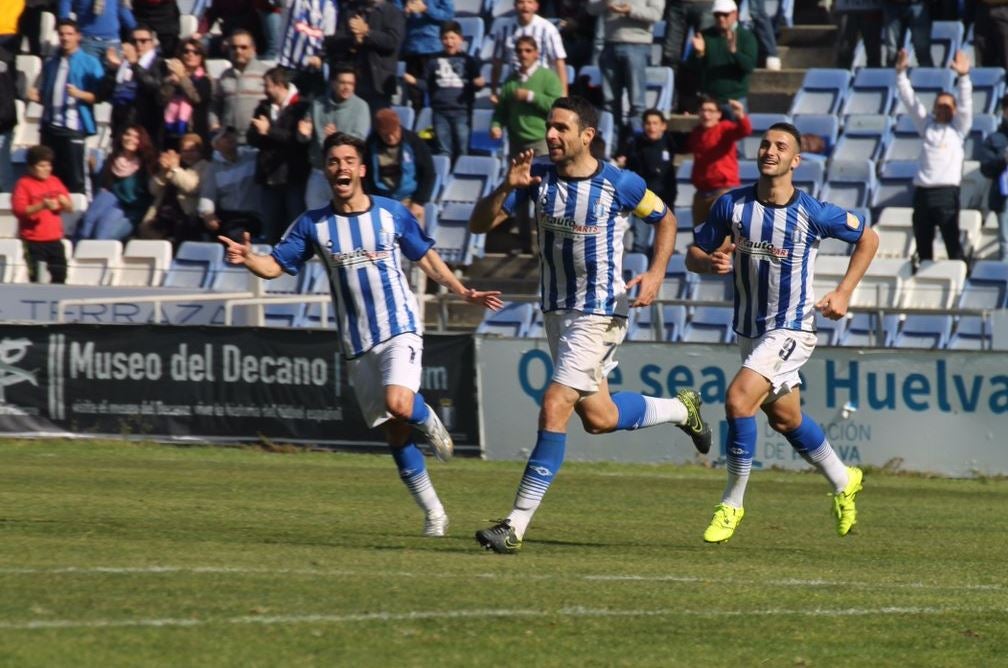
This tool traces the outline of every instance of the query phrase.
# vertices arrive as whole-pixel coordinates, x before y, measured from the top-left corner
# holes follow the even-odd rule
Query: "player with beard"
[[[599,434],[671,423],[686,431],[701,454],[708,452],[712,434],[700,415],[701,397],[693,390],[681,390],[674,398],[659,398],[626,391],[610,395],[606,377],[616,366],[615,351],[626,335],[628,307],[648,307],[657,296],[675,243],[676,221],[668,206],[648,188],[640,175],[597,160],[589,150],[597,131],[597,110],[582,97],[557,98],[548,114],[546,135],[549,163],[533,163],[534,151],[528,150],[514,158],[503,183],[475,206],[469,225],[472,232],[485,232],[504,222],[516,210],[533,202],[538,229],[541,282],[541,304],[554,370],[540,407],[537,441],[526,466],[511,513],[504,519],[476,533],[476,540],[488,550],[509,554],[519,550],[530,521],[562,463],[565,452],[567,424],[576,411],[587,433]],[[652,262],[648,271],[624,283],[622,269],[623,241],[631,213],[657,227]]]
[[[422,368],[422,324],[415,297],[402,270],[401,252],[430,278],[468,302],[496,310],[502,305],[497,292],[482,292],[466,288],[444,263],[412,214],[399,201],[365,194],[361,183],[365,173],[363,141],[340,131],[327,137],[323,145],[324,169],[333,194],[327,206],[305,212],[292,223],[269,256],[252,253],[248,232],[242,244],[220,235],[229,263],[242,265],[261,278],[272,279],[284,272],[295,275],[313,255],[319,257],[327,271],[338,323],[342,353],[348,361],[349,380],[368,426],[382,425],[401,478],[425,514],[424,536],[445,536],[448,519],[427,472],[422,454],[414,442],[413,428],[426,436],[436,456],[443,461],[452,455],[453,441],[436,414],[419,392]]]
[[[834,491],[833,502],[838,534],[844,537],[856,522],[855,495],[862,489],[862,470],[845,466],[833,450],[821,426],[801,410],[799,370],[810,357],[816,344],[815,309],[834,321],[846,315],[850,297],[869,266],[878,247],[878,235],[854,214],[817,200],[792,185],[793,173],[800,161],[800,134],[792,124],[776,123],[764,133],[758,152],[759,180],[753,185],[730,191],[716,200],[704,223],[696,231],[686,259],[688,269],[698,273],[735,274],[734,325],[741,351],[742,366],[728,387],[725,407],[728,426],[727,462],[728,482],[703,539],[709,543],[727,542],[744,516],[743,501],[757,439],[756,411],[762,408],[772,428],[783,435],[803,458],[826,477]],[[813,290],[813,270],[820,240],[832,237],[856,244],[844,277],[835,289],[817,300]]]

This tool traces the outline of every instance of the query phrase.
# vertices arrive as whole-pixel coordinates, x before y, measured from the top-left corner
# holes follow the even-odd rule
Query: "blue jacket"
[[[406,22],[406,32],[402,51],[402,55],[439,53],[442,49],[440,38],[440,28],[442,23],[454,18],[454,7],[453,0],[425,0],[428,9],[422,15],[408,14]]]
[[[1008,166],[1005,155],[1006,149],[1008,149],[1008,119],[1003,119],[997,131],[989,135],[983,142],[978,155],[981,173],[992,180],[989,196],[989,206],[990,210],[999,212],[1003,210],[1007,197],[1000,192],[999,178]]]
[[[82,90],[97,94],[105,72],[100,62],[94,57],[80,49],[69,56],[69,69],[66,82]],[[43,66],[39,90],[42,97],[44,123],[51,122],[54,111],[52,107],[53,90],[61,58],[59,54],[48,59]],[[76,105],[84,135],[94,135],[96,128],[92,106],[78,101]]]
[[[403,128],[401,141],[399,145],[399,160],[393,165],[387,166],[383,175],[378,156],[384,145],[376,132],[372,131],[366,143],[366,154],[365,161],[368,167],[365,188],[371,194],[383,196],[398,200],[409,199],[418,204],[426,204],[432,198],[436,175],[431,154],[425,143],[414,132]],[[388,188],[383,181],[384,176],[390,177],[396,185],[393,189]]]
[[[111,40],[120,40],[120,29],[132,30],[138,25],[125,0],[106,0],[102,13],[96,16],[92,11],[95,0],[59,0],[59,18],[67,18],[72,11],[76,16],[76,20],[82,35],[90,37],[98,37]]]

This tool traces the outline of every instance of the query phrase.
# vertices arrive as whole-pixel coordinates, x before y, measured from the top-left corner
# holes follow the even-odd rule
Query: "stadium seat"
[[[506,304],[497,312],[486,310],[482,321],[476,329],[476,334],[491,334],[509,337],[522,337],[526,336],[534,315],[535,306],[531,303],[523,303],[511,302]]]
[[[981,211],[970,209],[960,209],[958,223],[960,233],[960,243],[966,258],[974,255],[982,242],[981,238],[982,234],[981,229],[983,220]],[[933,260],[943,260],[948,259],[946,247],[940,233],[936,233],[933,248]]]
[[[878,161],[881,157],[891,138],[892,119],[888,115],[874,114],[853,115],[845,118],[843,134],[839,138],[831,156],[831,160],[852,161],[867,159]]]
[[[605,148],[605,156],[610,157],[614,155],[617,145],[617,138],[615,130],[615,125],[612,113],[604,110],[599,112],[598,126],[597,131],[603,140]]]
[[[691,207],[694,194],[696,190],[691,180],[693,161],[690,159],[683,161],[676,170],[676,178],[677,190],[676,201],[674,204],[674,208],[684,207],[682,208]]]
[[[759,168],[755,161],[744,161],[739,164],[739,177],[741,185],[745,186],[753,183],[757,181],[759,177]]]
[[[208,286],[209,290],[217,292],[242,292],[254,290],[254,283],[259,280],[243,266],[222,263],[214,273]]]
[[[952,70],[944,67],[914,67],[909,74],[910,82],[917,98],[923,105],[926,112],[931,113],[935,100],[940,93],[954,90],[955,74]],[[904,108],[902,103],[897,96],[895,100],[895,105],[891,112],[897,114],[907,114],[910,110]]]
[[[495,157],[462,155],[458,159],[444,187],[440,197],[440,202],[468,202],[474,204],[489,193],[496,183],[500,167],[499,161]]]
[[[952,331],[953,319],[951,315],[926,314],[909,314],[895,331],[889,345],[893,347],[923,349],[943,349],[947,347]]]
[[[873,347],[887,347],[892,340],[899,325],[899,317],[895,315],[887,315],[880,320],[876,313],[859,312],[851,314],[848,318],[839,339],[839,345],[846,347],[856,347],[860,348]]]
[[[543,314],[541,309],[536,303],[534,310],[533,318],[524,338],[545,338],[545,332],[543,318]]]
[[[806,73],[801,86],[795,95],[789,111],[789,115],[808,114],[830,114],[836,117],[841,109],[851,83],[851,74],[849,70],[835,69],[808,69]]]
[[[910,260],[900,259],[877,259],[872,262],[850,300],[850,306],[893,308],[899,304],[901,291],[904,283],[912,274],[912,266]]]
[[[818,251],[819,255],[844,256],[849,256],[852,249],[852,245],[846,242],[836,238],[825,238],[820,241]],[[824,197],[825,201],[833,201],[828,199]]]
[[[900,292],[899,304],[900,308],[920,308],[947,309],[952,307],[959,295],[965,282],[967,270],[966,263],[960,260],[939,260],[937,261],[922,261],[916,272],[903,281]]]
[[[897,119],[892,130],[892,137],[885,150],[882,161],[901,160],[918,160],[920,156],[923,140],[916,128],[913,117],[909,114],[903,113]]]
[[[956,51],[960,49],[963,43],[965,35],[965,31],[962,21],[934,21],[931,25],[931,46],[930,46],[932,61],[935,67],[949,67]]]
[[[806,114],[793,115],[793,123],[801,134],[812,134],[822,137],[826,146],[826,155],[830,153],[837,142],[839,133],[839,120],[836,115],[826,114]]]
[[[171,263],[172,257],[172,246],[167,240],[149,240],[133,239],[128,241],[123,251],[121,269],[118,274],[113,280],[113,285],[122,286],[145,286],[156,287],[161,286],[166,272]]]
[[[0,238],[0,283],[28,283],[28,272],[24,257],[24,251],[21,241],[15,238]]]
[[[879,245],[877,257],[884,258],[910,258],[915,248],[915,240],[912,225],[913,208],[905,207],[887,207],[881,211],[878,221],[874,228],[879,237]]]
[[[689,272],[686,268],[684,255],[676,254],[671,257],[665,272],[665,276],[659,294],[659,299],[693,299],[696,279],[697,274]]]
[[[1000,116],[993,114],[984,114],[976,113],[973,118],[971,128],[964,143],[964,154],[967,159],[978,159],[979,150],[983,144],[984,139],[989,135],[997,130],[1000,122]]]
[[[823,183],[823,178],[825,169],[824,162],[812,160],[802,160],[793,173],[793,183],[796,187],[805,191],[813,197],[818,197]]]
[[[816,256],[813,277],[813,292],[816,300],[835,289],[846,273],[849,263],[849,258],[838,255],[826,255],[821,253]]]
[[[861,114],[889,114],[895,100],[896,82],[896,74],[893,69],[885,68],[862,68],[855,76],[849,92],[843,105],[842,115]]]
[[[171,263],[163,283],[164,287],[174,287],[198,289],[204,289],[209,288],[213,281],[215,274],[224,266],[224,254],[222,245],[215,242],[204,242],[188,241],[181,244]]]
[[[821,199],[846,209],[869,206],[876,184],[876,172],[875,165],[871,160],[845,161],[832,160],[830,164],[824,187],[820,192]]]
[[[649,262],[646,254],[633,252],[624,254],[622,271],[624,282],[628,282],[634,277],[647,272]],[[635,298],[638,292],[638,286],[633,286],[628,293],[631,299]]]
[[[414,127],[416,119],[416,113],[412,106],[404,105],[394,105],[390,108],[396,113],[399,118],[401,126],[404,128],[412,130]]]
[[[197,32],[199,20],[198,17],[191,14],[182,13],[179,18],[179,38],[182,40],[188,39],[193,33]]]
[[[216,85],[224,71],[231,67],[231,63],[226,59],[210,58],[205,60],[205,67],[208,75],[214,83]]]
[[[961,309],[990,310],[1008,308],[1008,263],[997,261],[979,261],[973,266],[972,273],[966,281],[957,301],[957,307]],[[948,348],[976,350],[990,349],[992,332],[990,320],[980,315],[965,314],[958,316],[955,331],[948,342]]]
[[[68,257],[68,267],[66,283],[72,285],[106,286],[115,284],[122,260],[123,248],[121,242],[117,240],[104,240],[86,239],[78,242],[74,249],[72,257]]]
[[[681,341],[685,330],[686,316],[686,307],[681,305],[653,305],[649,307],[631,309],[630,320],[627,339],[635,341],[653,341],[676,342]],[[655,323],[655,317],[660,313],[660,321]],[[659,333],[656,335],[656,325]]]
[[[695,274],[694,282],[691,299],[698,301],[732,301],[734,293],[734,280],[732,275],[702,274]]]
[[[756,159],[759,146],[763,133],[772,125],[779,122],[788,122],[789,118],[787,115],[775,113],[753,113],[748,115],[752,128],[752,133],[747,137],[742,139],[738,144],[740,157],[747,160],[752,160]]]
[[[671,111],[675,90],[675,77],[673,68],[660,66],[647,66],[646,71],[646,77],[645,108],[656,108],[666,113]]]
[[[999,112],[1000,102],[1005,90],[1005,70],[999,67],[977,67],[970,70],[970,77],[973,87],[973,111],[976,115],[980,113],[995,114]]]
[[[0,192],[0,238],[14,238],[18,236],[18,225],[17,220],[13,213],[12,208],[11,193]]]
[[[504,146],[504,140],[491,138],[489,132],[492,123],[493,109],[478,109],[473,109],[469,149],[471,154],[493,156],[501,154]]]
[[[887,207],[906,207],[912,205],[913,185],[913,179],[918,170],[918,163],[914,160],[899,160],[882,163],[877,187],[871,203],[872,208]]]
[[[696,307],[686,325],[683,331],[682,342],[731,343],[735,340],[735,333],[733,327],[733,307]]]
[[[459,17],[481,17],[484,12],[485,6],[484,0],[454,0],[454,7],[455,15]]]
[[[20,99],[27,99],[27,95],[28,91],[36,86],[38,78],[42,70],[42,59],[38,56],[26,54],[18,54],[15,59],[16,79],[16,97]]]
[[[482,18],[469,16],[460,16],[455,18],[462,28],[462,34],[464,45],[464,49],[471,55],[476,56],[480,53],[483,42],[485,25]]]
[[[838,346],[846,327],[847,321],[846,317],[835,320],[828,318],[818,311],[815,311],[815,321],[817,341],[817,345],[822,346]],[[818,298],[822,295],[815,295]]]
[[[470,204],[452,202],[444,204],[438,218],[438,223],[434,238],[437,251],[447,263],[458,265],[466,265],[470,263],[469,249],[470,243],[468,227],[468,221],[474,205]]]
[[[661,66],[663,57],[663,43],[667,30],[666,20],[657,20],[652,25],[652,33],[653,37],[649,57],[648,66]]]

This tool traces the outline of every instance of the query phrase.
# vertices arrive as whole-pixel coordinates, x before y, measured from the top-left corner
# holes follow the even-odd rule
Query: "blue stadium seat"
[[[733,275],[701,274],[694,274],[691,299],[699,301],[732,301],[734,294],[734,282]]]
[[[956,51],[960,49],[963,43],[965,35],[965,31],[962,21],[934,21],[931,26],[931,51],[932,61],[936,67],[949,67]]]
[[[631,309],[627,339],[634,341],[653,341],[676,342],[680,341],[685,330],[686,316],[686,307],[679,305],[653,305],[649,307]],[[656,336],[655,332],[656,326],[655,317],[660,314],[660,333]]]
[[[895,333],[890,343],[891,347],[909,348],[942,349],[946,348],[951,335],[953,320],[951,315],[916,314],[908,314],[902,324]]]
[[[752,135],[743,139],[738,143],[740,158],[748,160],[756,160],[758,148],[764,132],[772,125],[779,122],[785,122],[789,121],[789,117],[784,114],[772,113],[751,113],[749,117],[752,128]]]
[[[398,115],[402,127],[408,129],[412,130],[414,127],[416,119],[416,113],[412,106],[394,105],[390,108]]]
[[[646,255],[650,253],[654,243],[655,233],[655,226],[645,222],[635,215],[631,214],[630,219],[630,227],[632,234],[632,242],[627,248],[627,252],[642,253]]]
[[[496,182],[500,167],[499,161],[495,157],[462,155],[458,159],[441,194],[440,202],[469,202],[473,204],[490,192]]]
[[[483,43],[485,26],[482,18],[473,16],[460,16],[456,18],[462,29],[462,34],[465,50],[471,55],[475,56],[479,54]]]
[[[623,264],[622,271],[624,282],[627,282],[633,278],[647,271],[648,265],[648,256],[642,253],[626,253],[623,258]],[[638,293],[638,286],[633,286],[628,293],[632,300]]]
[[[861,114],[889,114],[895,99],[896,77],[894,69],[884,68],[862,68],[855,76],[849,93],[843,105],[842,115]]]
[[[830,163],[825,185],[820,192],[821,199],[846,209],[868,206],[876,184],[876,170],[874,162],[870,160],[848,161],[839,161],[835,160]]]
[[[973,110],[975,114],[982,113],[995,113],[999,111],[1000,101],[1004,94],[1005,88],[1005,70],[999,67],[978,67],[970,70],[970,77],[973,87]]]
[[[899,160],[915,160],[919,158],[923,140],[916,128],[913,117],[905,112],[898,117],[892,131],[892,137],[885,150],[882,161]]]
[[[926,68],[922,67],[915,67],[910,71],[909,78],[912,86],[917,97],[929,113],[932,109],[935,100],[939,93],[953,91],[956,74],[950,69],[939,67]],[[897,114],[908,113],[909,109],[904,109],[902,103],[897,97],[892,111]]]
[[[820,191],[823,183],[825,167],[824,162],[815,160],[802,160],[793,173],[793,182],[796,187],[805,191],[813,197],[818,197]]]
[[[918,170],[918,164],[916,160],[884,162],[881,167],[878,182],[878,186],[872,199],[871,208],[892,207],[912,207],[913,179]]]
[[[753,183],[759,179],[759,169],[756,162],[747,160],[739,164],[739,177],[741,185],[744,186]]]
[[[846,327],[847,318],[841,318],[838,320],[833,320],[826,317],[820,312],[816,310],[815,315],[815,322],[818,345],[829,346],[838,346]],[[816,299],[822,296],[817,294]]]
[[[435,185],[430,200],[437,201],[451,177],[451,160],[450,156],[444,155],[433,155],[432,157],[435,170]]]
[[[468,223],[473,206],[472,204],[450,202],[443,205],[438,218],[435,240],[435,246],[443,259],[450,264],[467,265],[471,263],[471,254],[470,249],[471,241],[468,229]]]
[[[163,285],[167,287],[192,288],[209,288],[216,273],[224,267],[224,250],[221,243],[188,241],[182,244],[177,251],[166,275]]]
[[[501,153],[504,147],[504,140],[491,138],[489,132],[491,125],[493,113],[493,109],[483,109],[477,108],[473,110],[469,149],[471,154],[495,156]]]
[[[990,134],[996,131],[1000,122],[1000,117],[993,114],[974,114],[970,131],[964,143],[964,154],[967,160],[972,159],[977,159],[979,150],[982,147],[984,139]]]
[[[673,68],[660,66],[647,66],[646,71],[646,99],[645,108],[656,108],[664,112],[671,112],[675,89],[675,77]]]
[[[967,278],[957,304],[960,309],[995,309],[1008,308],[1008,264],[999,261],[981,260],[974,265],[971,275]],[[979,315],[962,315],[958,317],[956,328],[948,344],[948,348],[974,350],[991,349],[991,332],[989,323]]]
[[[648,65],[653,66],[660,66],[662,63],[662,58],[663,42],[666,35],[667,28],[665,20],[657,20],[652,25],[652,33],[653,37]]]
[[[850,71],[839,69],[808,69],[806,73],[800,89],[796,92],[788,114],[831,114],[836,116],[842,107],[851,84],[852,77]]]
[[[677,169],[676,174],[677,193],[676,200],[673,207],[691,207],[694,194],[696,190],[691,180],[693,161],[689,159],[683,161]]]
[[[733,309],[729,307],[696,307],[685,327],[682,338],[683,342],[730,343],[735,340],[735,333],[733,329]]]
[[[839,120],[836,115],[828,114],[798,114],[793,117],[793,123],[801,134],[812,134],[822,137],[826,146],[826,155],[830,153],[837,142],[839,133]]]
[[[534,316],[535,306],[531,303],[508,302],[497,312],[486,310],[482,321],[476,330],[476,334],[493,334],[510,337],[526,337]]]
[[[899,315],[888,315],[884,317],[880,331],[878,319],[876,313],[861,312],[852,314],[848,319],[844,329],[840,336],[839,345],[847,347],[888,347],[894,335],[899,322]]]
[[[677,254],[671,257],[665,272],[665,276],[658,296],[663,299],[693,299],[694,295],[697,275],[687,270],[685,264],[685,255]]]
[[[613,156],[616,149],[616,144],[617,140],[614,121],[612,113],[604,110],[599,112],[598,126],[597,131],[602,138],[605,146],[605,157]]]
[[[423,106],[416,115],[412,129],[418,133],[425,130],[429,130],[433,128],[432,109],[428,106]]]
[[[486,8],[484,0],[454,0],[454,12],[456,17],[481,17]]]
[[[852,161],[867,159],[879,161],[891,138],[892,119],[888,115],[878,114],[860,114],[845,117],[843,134],[839,138],[831,156],[831,160]]]

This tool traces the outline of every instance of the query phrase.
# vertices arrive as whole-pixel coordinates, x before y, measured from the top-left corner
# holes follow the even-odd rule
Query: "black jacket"
[[[366,100],[377,94],[389,98],[396,90],[398,55],[405,36],[405,14],[389,0],[347,2],[340,10],[335,34],[325,40],[326,54],[332,64],[344,64],[352,66],[357,73],[357,94]],[[348,26],[349,18],[357,15],[363,16],[368,24],[369,30],[361,45],[357,43]]]
[[[989,195],[989,208],[994,211],[1000,211],[1005,207],[1006,197],[1000,192],[999,178],[1008,166],[1008,161],[1006,161],[1005,152],[1008,147],[1008,119],[1003,119],[997,131],[989,135],[984,141],[979,151],[980,171],[986,177],[992,179]]]
[[[264,135],[259,133],[254,126],[250,124],[246,137],[248,145],[259,149],[256,167],[256,182],[263,185],[303,184],[307,182],[310,171],[308,152],[309,144],[298,137],[297,126],[299,121],[309,115],[309,105],[298,98],[279,112],[277,119],[271,122],[268,132]],[[270,117],[270,102],[264,98],[253,112],[253,117]]]
[[[16,76],[13,70],[4,60],[0,60],[0,133],[5,133],[13,129],[17,124],[15,100],[16,96]]]

